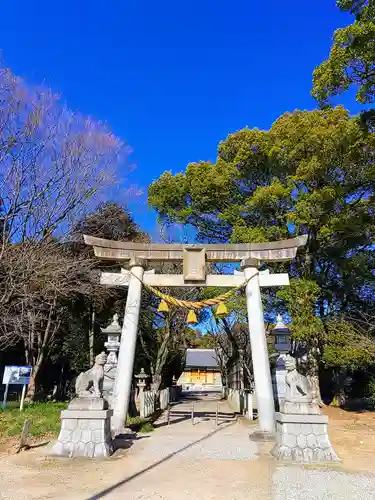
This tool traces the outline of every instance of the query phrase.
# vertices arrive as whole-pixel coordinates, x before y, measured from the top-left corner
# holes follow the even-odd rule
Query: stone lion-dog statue
[[[103,352],[96,356],[94,365],[90,369],[85,372],[81,372],[78,376],[76,380],[75,387],[76,393],[78,397],[94,397],[101,398],[102,396],[103,385],[104,375],[104,366],[107,361],[107,355]]]
[[[297,371],[296,359],[288,354],[285,358],[285,367],[287,371],[285,380],[286,382],[286,392],[283,410],[284,413],[315,414],[320,414],[319,408],[316,401],[316,397],[309,381],[307,377]]]

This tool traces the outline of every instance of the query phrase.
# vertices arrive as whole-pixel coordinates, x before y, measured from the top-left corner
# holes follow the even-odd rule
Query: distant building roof
[[[200,367],[205,368],[203,367],[212,368],[218,368],[218,363],[217,361],[215,349],[200,349],[187,349],[186,362],[186,368],[191,367],[195,367],[199,368]]]

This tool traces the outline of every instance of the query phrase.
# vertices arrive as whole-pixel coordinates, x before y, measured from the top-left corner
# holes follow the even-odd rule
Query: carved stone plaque
[[[184,248],[183,253],[183,276],[185,281],[205,281],[205,248]]]

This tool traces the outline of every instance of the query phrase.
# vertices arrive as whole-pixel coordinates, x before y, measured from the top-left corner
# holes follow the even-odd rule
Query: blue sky
[[[31,83],[44,83],[61,94],[70,107],[107,122],[114,132],[128,142],[134,150],[130,160],[138,166],[130,179],[147,191],[147,185],[165,170],[182,171],[190,161],[215,160],[217,144],[229,134],[245,126],[267,128],[281,113],[299,108],[310,109],[316,106],[309,94],[313,69],[328,53],[333,30],[349,23],[351,19],[336,9],[334,0],[266,0],[259,2],[244,0],[191,0],[184,2],[165,0],[160,2],[119,0],[110,2],[66,0],[62,2],[19,0],[3,0],[1,10],[0,48],[5,62],[17,74]],[[147,206],[147,197],[129,205],[138,223],[151,234],[156,235],[156,216]],[[340,99],[353,112],[357,112],[352,95]]]

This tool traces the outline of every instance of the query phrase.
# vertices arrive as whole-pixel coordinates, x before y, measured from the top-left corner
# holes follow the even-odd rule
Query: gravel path
[[[375,500],[375,475],[343,473],[340,468],[329,469],[282,465],[266,454],[268,445],[263,444],[261,450],[249,439],[250,427],[235,419],[226,403],[221,404],[219,426],[214,425],[217,401],[203,401],[195,403],[196,418],[193,426],[191,422],[191,402],[177,405],[172,412],[172,425],[166,426],[165,415],[158,423],[158,427],[151,435],[140,436],[127,451],[122,451],[111,459],[102,461],[45,459],[40,449],[10,457],[0,457],[0,500],[7,500],[100,500],[293,500]]]
[[[166,414],[155,424],[159,428],[150,439],[144,441],[143,445],[134,450],[134,454],[139,454],[142,448],[143,459],[161,459],[171,454],[178,454],[180,459],[215,460],[252,460],[258,458],[257,447],[248,437],[249,431],[247,427],[238,422],[226,403],[221,402],[217,427],[215,417],[217,401],[202,401],[195,404],[195,411],[194,426],[192,422],[191,415],[192,404],[189,402],[177,405],[171,412],[171,426],[166,426]]]
[[[298,467],[280,467],[272,476],[274,495],[274,500],[351,500],[371,500],[375,499],[375,476],[367,474],[351,474],[329,470],[309,470]]]

